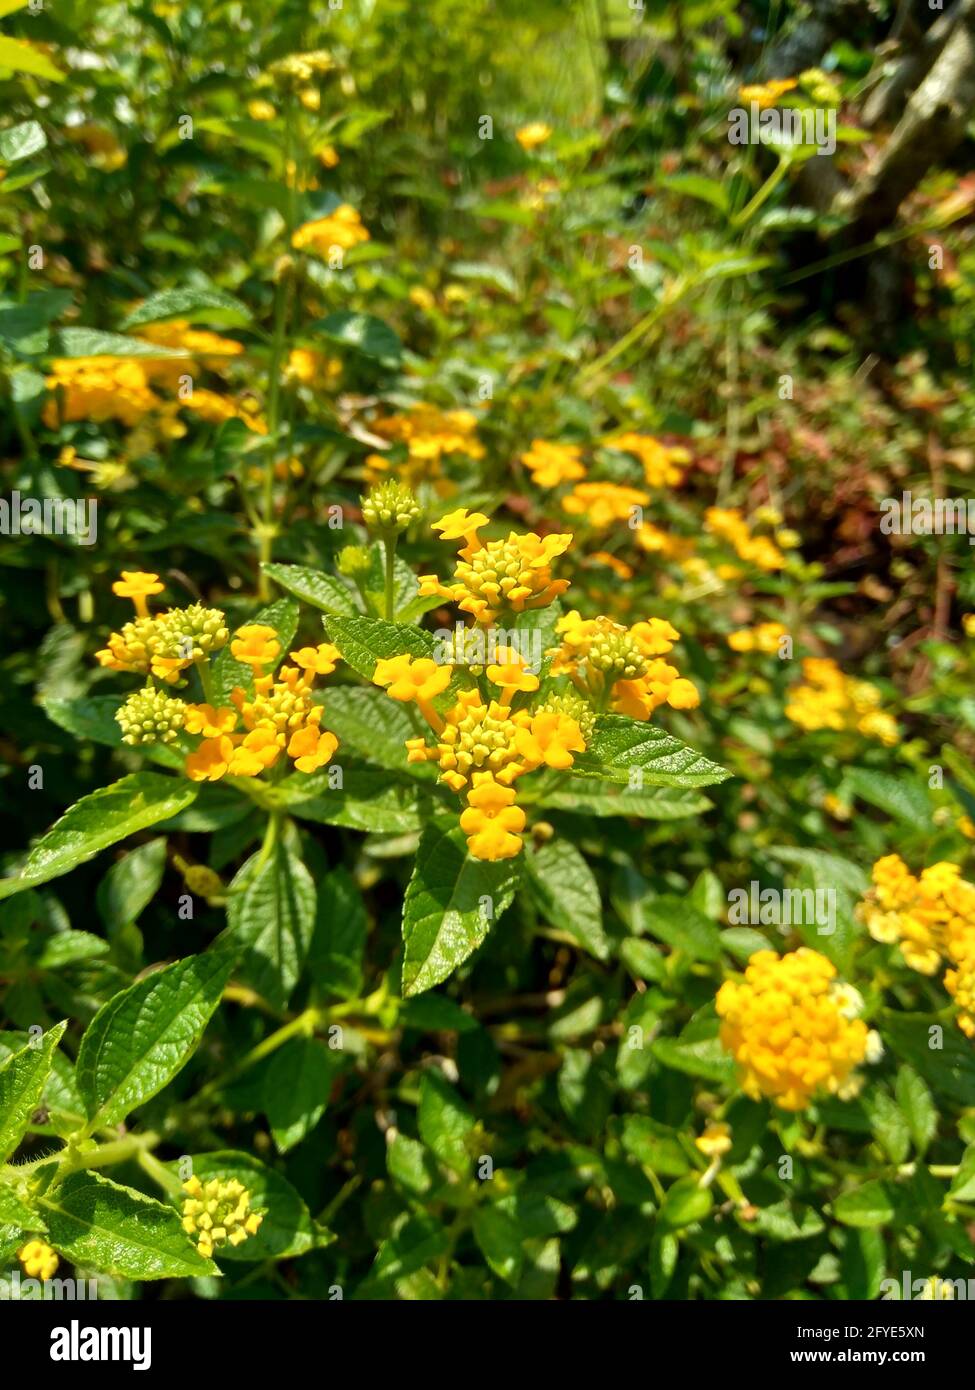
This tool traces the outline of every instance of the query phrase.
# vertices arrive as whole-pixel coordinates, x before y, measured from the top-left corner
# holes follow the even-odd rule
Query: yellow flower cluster
[[[691,458],[689,451],[684,447],[666,445],[652,436],[631,432],[626,432],[609,438],[605,441],[608,448],[629,453],[638,459],[642,465],[647,485],[656,488],[679,486],[683,479],[683,473],[680,466],[688,464]]]
[[[650,500],[649,494],[626,485],[606,482],[578,483],[562,501],[562,509],[567,515],[583,517],[587,525],[594,529],[606,529],[618,522],[629,522]]]
[[[711,507],[705,513],[705,529],[712,535],[730,544],[740,559],[764,571],[770,572],[784,567],[785,557],[779,548],[769,537],[754,534],[752,528],[737,508],[725,508]]]
[[[517,652],[501,649],[497,663],[486,667],[486,680],[499,691],[499,699],[489,698],[476,686],[458,692],[456,702],[441,716],[433,702],[448,689],[453,677],[453,667],[425,658],[415,659],[406,654],[377,662],[373,678],[393,700],[415,704],[435,735],[432,747],[423,736],[407,740],[408,762],[434,761],[440,769],[439,780],[467,798],[460,820],[472,856],[493,861],[517,855],[521,849],[526,815],[518,805],[512,783],[524,774],[542,767],[564,770],[572,766],[575,754],[586,749],[581,723],[556,703],[516,707],[519,697],[538,691],[540,680],[527,669]]]
[[[519,129],[516,133],[516,139],[524,150],[530,152],[548,141],[553,133],[552,128],[544,122],[533,122]]]
[[[605,617],[586,619],[574,609],[559,619],[555,627],[562,644],[552,651],[552,676],[567,674],[583,696],[594,705],[645,722],[659,705],[667,704],[678,709],[697,708],[701,699],[694,684],[681,676],[677,668],[662,659],[680,638],[679,632],[666,620],[654,618],[626,627]]]
[[[326,387],[334,385],[342,373],[342,364],[340,360],[312,349],[294,348],[290,352],[284,372],[285,379],[305,387]]]
[[[520,455],[520,460],[529,470],[536,485],[543,488],[554,488],[565,482],[572,482],[585,477],[585,467],[582,461],[582,447],[577,445],[551,442],[534,439],[528,451]]]
[[[137,618],[109,637],[107,647],[96,654],[101,666],[149,676],[147,687],[132,694],[115,714],[127,744],[173,742],[181,730],[202,740],[186,757],[185,774],[194,781],[216,781],[226,775],[254,777],[275,764],[283,748],[301,772],[309,773],[328,763],[339,744],[333,732],[319,728],[324,708],[313,699],[314,676],[331,674],[340,656],[337,648],[327,643],[290,652],[293,666],[282,666],[276,677],[269,670],[281,655],[281,645],[273,627],[250,623],[237,630],[229,647],[233,658],[252,669],[253,695],[238,685],[231,693],[229,706],[186,703],[151,686],[152,677],[172,686],[191,665],[197,668],[205,696],[209,687],[208,663],[211,655],[226,645],[230,636],[223,612],[197,604],[152,616],[146,600],[164,589],[156,573],[125,570],[112,591],[134,602]]]
[[[735,1058],[744,1092],[753,1099],[768,1097],[784,1110],[795,1111],[805,1109],[818,1094],[835,1094],[845,1099],[855,1094],[860,1082],[856,1067],[875,1058],[879,1042],[857,1015],[863,1005],[855,991],[838,983],[834,965],[820,953],[804,947],[782,956],[769,949],[752,954],[743,977],[723,982],[716,999],[722,1046]]]
[[[458,509],[432,525],[445,541],[459,540],[463,541],[452,584],[445,584],[435,575],[420,576],[420,596],[441,595],[472,615],[479,624],[488,625],[503,614],[514,614],[546,606],[569,587],[569,580],[552,578],[552,561],[566,551],[572,542],[572,535],[560,534],[541,537],[534,533],[518,534],[511,531],[506,539],[482,541],[477,532],[489,522],[485,515]]]
[[[750,628],[739,629],[729,634],[727,641],[730,648],[737,652],[755,652],[773,656],[779,652],[782,639],[788,636],[788,630],[783,624],[775,622],[765,622]]]
[[[228,359],[240,356],[244,353],[244,346],[237,341],[223,337],[208,330],[194,329],[186,320],[171,320],[145,325],[138,330],[138,337],[155,345],[183,351],[209,370],[218,371],[225,366]],[[188,364],[185,358],[153,360],[151,370],[154,379],[173,386],[180,375],[191,369],[192,361]]]
[[[341,204],[330,214],[303,224],[292,234],[292,246],[297,250],[309,250],[314,254],[327,259],[333,247],[345,250],[370,240],[369,232],[363,225],[358,211],[349,204]]]
[[[42,417],[47,428],[56,428],[60,420],[102,422],[114,419],[131,428],[146,415],[162,407],[163,401],[152,390],[148,373],[143,363],[130,358],[100,356],[56,359],[51,363],[51,373],[44,381],[52,396],[44,405]]]
[[[402,481],[413,487],[426,480],[433,482],[438,495],[446,495],[453,487],[443,476],[443,459],[451,455],[463,455],[476,461],[484,457],[485,451],[476,434],[477,418],[472,412],[464,410],[443,410],[426,403],[415,403],[402,413],[390,415],[373,423],[371,427],[375,434],[395,445],[405,445],[407,452],[406,463],[393,466],[388,458],[378,453],[369,455],[365,461],[367,482],[377,482],[393,468]]]
[[[761,109],[767,109],[775,106],[781,96],[797,87],[798,83],[796,79],[775,79],[763,84],[754,84],[741,87],[739,91],[739,100],[743,102],[750,102],[755,101]]]
[[[95,654],[99,664],[109,669],[153,676],[169,684],[176,682],[188,667],[207,658],[226,644],[229,634],[222,611],[197,604],[181,609],[171,609],[156,615],[149,615],[146,598],[162,591],[163,586],[155,572],[123,571],[121,579],[113,584],[113,591],[117,596],[131,598],[136,609],[136,618],[109,636],[107,647]]]
[[[833,660],[828,658],[805,658],[802,663],[803,682],[791,689],[785,709],[787,717],[806,731],[817,731],[822,729],[855,731],[867,737],[875,738],[887,746],[895,745],[899,736],[897,723],[889,713],[879,708],[882,696],[876,687],[866,682],[847,677]]]
[[[282,666],[276,676],[264,672],[264,667],[275,663],[281,648],[273,628],[250,623],[239,629],[230,645],[233,658],[252,667],[255,693],[252,699],[241,686],[231,691],[231,706],[216,708],[208,703],[187,707],[186,732],[204,736],[198,748],[187,756],[185,771],[193,781],[216,781],[226,775],[254,777],[275,764],[283,748],[301,772],[310,773],[327,764],[339,745],[334,733],[319,728],[324,709],[312,699],[313,676],[331,674],[339,657],[338,649],[327,643],[289,653],[296,666]]]
[[[217,1249],[226,1244],[237,1247],[249,1237],[256,1234],[262,1224],[264,1213],[251,1211],[251,1194],[238,1179],[232,1179],[225,1181],[215,1178],[203,1183],[194,1175],[183,1184],[183,1192],[187,1194],[182,1205],[182,1227],[187,1234],[195,1237],[197,1247],[201,1255],[209,1259]]]
[[[951,963],[943,980],[959,1008],[958,1023],[967,1036],[975,1038],[975,885],[962,878],[958,864],[942,861],[926,868],[916,877],[898,855],[892,853],[875,862],[872,872],[873,886],[857,910],[874,940],[897,945],[907,965],[922,974],[933,975],[943,963]]]
[[[52,1278],[59,1267],[59,1257],[52,1247],[39,1239],[32,1239],[20,1248],[17,1254],[28,1276],[45,1280]]]

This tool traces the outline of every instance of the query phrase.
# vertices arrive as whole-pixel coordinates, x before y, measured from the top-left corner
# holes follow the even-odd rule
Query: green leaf
[[[666,1125],[645,1116],[629,1115],[623,1119],[622,1143],[625,1150],[639,1163],[661,1176],[672,1177],[683,1177],[691,1168],[690,1160],[682,1144],[677,1131]]]
[[[975,1196],[975,1145],[969,1145],[965,1150],[949,1189],[950,1196],[955,1200],[961,1202],[970,1202]]]
[[[50,325],[70,307],[73,298],[69,292],[61,290],[48,290],[29,295],[25,301],[20,302],[10,299],[0,299],[0,342],[18,354],[34,356],[44,353],[48,346]]]
[[[84,1107],[77,1090],[73,1063],[60,1050],[54,1050],[51,1057],[52,1067],[43,1088],[39,1109],[49,1112],[47,1123],[30,1121],[29,1131],[65,1135],[77,1129],[85,1118]],[[0,1031],[0,1062],[30,1043],[30,1034],[11,1030]]]
[[[296,598],[330,614],[353,617],[358,611],[351,590],[339,580],[322,571],[295,564],[264,563],[261,567],[275,582]]]
[[[847,790],[905,824],[914,828],[932,827],[932,808],[925,786],[915,778],[908,776],[896,776],[864,768],[852,768],[844,774],[843,785]]]
[[[422,1141],[447,1167],[460,1174],[470,1172],[471,1160],[467,1139],[474,1126],[474,1118],[455,1090],[439,1071],[428,1069],[423,1074],[420,1086],[420,1096],[417,1114],[417,1124]]]
[[[218,1004],[234,963],[233,953],[214,950],[185,958],[149,975],[113,997],[96,1014],[82,1038],[76,1066],[78,1087],[92,1124],[111,1125],[122,1121],[132,1110],[156,1094],[182,1069],[198,1046],[208,1022]]]
[[[592,871],[584,857],[570,840],[555,839],[540,847],[526,852],[525,863],[530,888],[541,913],[555,926],[568,934],[588,951],[602,961],[609,957],[609,945],[603,929],[602,908],[598,885]]]
[[[264,1079],[264,1108],[278,1152],[285,1153],[303,1140],[314,1128],[325,1111],[337,1067],[336,1055],[320,1040],[309,1036],[289,1039],[273,1056]]]
[[[540,798],[538,805],[575,814],[599,817],[631,817],[655,820],[669,820],[689,817],[707,811],[713,805],[705,796],[691,789],[656,787],[641,789],[611,785],[602,786],[588,778],[570,777],[563,786]]]
[[[108,933],[118,932],[135,921],[157,892],[161,883],[166,861],[166,838],[161,836],[137,847],[110,868],[99,885],[96,894],[96,905]]]
[[[184,1231],[175,1210],[132,1189],[121,1186],[93,1172],[71,1174],[59,1188],[39,1201],[48,1226],[50,1244],[60,1253],[75,1263],[123,1278],[146,1280],[165,1278],[190,1278],[219,1272],[213,1262],[201,1256]]]
[[[889,1160],[895,1164],[903,1163],[909,1151],[911,1139],[908,1123],[899,1106],[885,1089],[866,1089],[862,1099],[863,1107],[869,1119],[874,1136]]]
[[[390,780],[389,774],[373,768],[344,765],[342,787],[331,786],[328,769],[307,775],[297,771],[275,786],[275,792],[294,816],[320,824],[337,825],[357,830],[375,833],[405,834],[419,831],[423,822],[417,786]]]
[[[351,311],[337,311],[313,323],[310,327],[311,332],[321,334],[331,341],[352,349],[369,358],[390,362],[398,362],[402,355],[402,344],[396,333],[382,320],[370,314]]]
[[[975,1051],[970,1043],[953,1024],[934,1021],[927,1016],[884,1011],[877,1026],[885,1042],[896,1056],[908,1063],[929,1085],[935,1094],[966,1107],[975,1107]]]
[[[668,1068],[718,1083],[731,1084],[735,1077],[735,1065],[733,1059],[725,1052],[715,1032],[712,1036],[697,1036],[690,1027],[678,1038],[658,1038],[651,1045],[651,1050],[656,1059]]]
[[[639,904],[639,921],[645,931],[679,951],[686,953],[691,959],[712,962],[721,960],[723,935],[714,923],[685,899],[669,895],[657,897],[644,897]]]
[[[127,775],[112,785],[99,789],[77,801],[34,846],[19,877],[0,880],[0,899],[60,876],[96,856],[103,849],[181,811],[193,801],[197,793],[196,785],[186,780],[145,771]]]
[[[230,888],[227,909],[228,929],[233,935],[233,942],[241,952],[241,977],[276,1008],[285,1007],[301,973],[313,934],[316,909],[316,889],[310,873],[291,846],[279,840],[272,851],[263,861],[261,851],[251,857],[237,874]]]
[[[902,1066],[898,1071],[895,1087],[896,1099],[907,1122],[913,1144],[918,1154],[923,1155],[937,1132],[938,1118],[937,1110],[928,1086],[919,1074],[908,1066]]]
[[[12,164],[33,155],[46,147],[47,139],[43,129],[37,121],[27,121],[0,132],[0,160],[7,164]]]
[[[585,754],[577,755],[574,766],[576,772],[631,786],[635,769],[640,769],[643,785],[693,788],[723,781],[732,775],[728,770],[712,762],[657,726],[616,715],[602,715],[598,719]]]
[[[524,1256],[521,1234],[515,1222],[496,1206],[480,1206],[475,1208],[472,1224],[474,1238],[491,1270],[500,1278],[511,1285],[517,1283],[522,1271]]]
[[[280,650],[273,664],[265,669],[274,670],[285,658],[294,640],[299,618],[299,607],[293,598],[280,599],[260,610],[252,620],[253,624],[264,625],[273,629],[280,645]],[[229,641],[220,651],[213,665],[213,681],[216,700],[222,704],[228,702],[232,690],[237,686],[247,689],[252,688],[253,676],[251,667],[235,660]]]
[[[0,1182],[0,1225],[13,1225],[24,1231],[35,1233],[46,1233],[47,1227],[43,1219],[7,1184]]]
[[[405,949],[402,971],[403,997],[415,995],[442,982],[482,944],[491,925],[511,902],[521,875],[518,858],[491,862],[475,859],[467,852],[466,841],[458,826],[432,823],[425,829],[418,849],[414,869],[404,900],[402,926]]]
[[[51,1071],[54,1052],[67,1025],[66,1021],[62,1021],[0,1063],[0,1163],[6,1162],[17,1148],[29,1128],[32,1116],[40,1103],[43,1091]]]
[[[339,760],[347,749],[367,759],[371,764],[421,780],[434,780],[436,770],[428,763],[408,763],[405,740],[418,736],[419,726],[411,717],[410,708],[390,698],[384,691],[374,687],[347,686],[330,689],[327,694],[322,725],[335,733],[340,743]]]
[[[700,1187],[698,1175],[690,1175],[674,1182],[667,1192],[657,1218],[658,1227],[665,1232],[678,1231],[705,1219],[713,1207],[713,1195],[710,1187]]]
[[[335,1239],[330,1232],[315,1223],[301,1195],[285,1178],[244,1151],[215,1151],[193,1157],[193,1173],[204,1183],[213,1178],[225,1181],[237,1178],[250,1193],[252,1210],[265,1212],[258,1232],[237,1246],[225,1245],[219,1249],[219,1261],[252,1263],[273,1259],[293,1258],[329,1244]],[[177,1161],[169,1165],[174,1172],[178,1167]]]
[[[124,319],[120,327],[125,331],[145,325],[172,319],[181,319],[193,323],[221,323],[227,325],[243,325],[251,322],[252,314],[245,304],[228,293],[204,287],[191,286],[164,290],[151,295]]]
[[[434,658],[437,647],[435,638],[429,633],[412,625],[391,623],[383,619],[364,616],[343,617],[335,615],[324,620],[330,639],[339,649],[344,659],[358,674],[371,681],[378,660],[387,659],[406,653],[414,657]]]
[[[832,1215],[845,1225],[860,1228],[880,1227],[889,1224],[895,1216],[895,1204],[889,1187],[878,1179],[871,1179],[859,1186],[838,1196],[831,1204]]]
[[[37,48],[25,42],[5,36],[0,36],[0,69],[7,69],[15,73],[22,72],[51,81],[62,82],[66,76]]]
[[[361,988],[363,979],[363,959],[368,929],[368,920],[362,895],[352,875],[340,865],[319,881],[314,933],[308,956],[309,974],[315,988],[342,998],[354,998]]]
[[[729,209],[729,194],[727,186],[718,180],[694,173],[684,173],[659,176],[657,180],[658,186],[708,203],[720,211],[727,213]]]
[[[190,356],[185,349],[173,349],[116,333],[81,327],[61,328],[57,334],[58,355],[66,358],[91,357],[138,357],[158,359],[186,359]]]

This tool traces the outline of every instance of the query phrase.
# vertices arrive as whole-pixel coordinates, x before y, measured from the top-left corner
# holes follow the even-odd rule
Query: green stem
[[[736,228],[744,226],[768,199],[785,176],[790,166],[790,161],[786,158],[780,158],[779,163],[753,197],[741,210],[730,219],[730,226]]]
[[[266,1038],[231,1067],[221,1076],[208,1083],[197,1092],[195,1098],[196,1102],[212,1099],[230,1082],[250,1067],[275,1051],[294,1036],[310,1036],[321,1016],[317,1008],[308,1008]]]
[[[384,536],[383,541],[385,552],[385,611],[386,621],[395,622],[395,559],[397,536],[393,534]]]

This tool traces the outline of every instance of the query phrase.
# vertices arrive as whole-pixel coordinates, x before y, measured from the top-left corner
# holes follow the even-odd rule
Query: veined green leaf
[[[146,1280],[220,1273],[212,1261],[201,1256],[182,1228],[178,1214],[170,1207],[93,1172],[73,1173],[52,1194],[41,1199],[40,1206],[47,1222],[50,1244],[72,1262],[124,1278]]]
[[[241,977],[275,1007],[284,1008],[299,978],[311,942],[316,910],[316,889],[310,873],[290,844],[279,841],[262,863],[261,851],[251,857],[238,873],[230,888],[227,909],[228,929],[241,955]]]
[[[603,929],[602,909],[598,885],[591,869],[580,851],[568,839],[554,839],[539,848],[525,851],[525,864],[532,893],[541,912],[552,924],[570,935],[598,959],[605,960],[609,953],[609,945]]]
[[[101,850],[182,810],[193,801],[197,793],[197,786],[187,780],[145,771],[127,775],[115,783],[91,793],[75,803],[34,846],[19,877],[0,880],[0,899],[50,880],[95,857]]]
[[[403,965],[403,993],[405,998],[441,983],[483,943],[489,929],[512,900],[521,872],[517,858],[492,862],[475,859],[468,853],[464,836],[458,827],[432,822],[423,833],[403,907],[403,934],[405,945]]]
[[[261,566],[262,570],[291,595],[330,614],[353,617],[358,611],[353,595],[349,588],[339,580],[323,571],[296,564],[265,563]]]
[[[29,1127],[32,1115],[38,1106],[52,1066],[53,1054],[67,1025],[66,1021],[62,1021],[19,1051],[15,1052],[0,1063],[0,1163],[7,1161],[17,1148]]]
[[[113,997],[98,1011],[82,1038],[76,1067],[79,1092],[84,1100],[90,1121],[108,1125],[120,1122],[135,1108],[160,1091],[182,1069],[198,1045],[233,968],[233,953],[215,950],[186,958],[151,974]]]
[[[602,715],[597,720],[595,730],[585,753],[576,757],[573,770],[584,775],[600,777],[611,782],[633,785],[633,771],[639,769],[642,785],[694,788],[726,780],[731,774],[728,770],[712,762],[657,726],[616,715]]]

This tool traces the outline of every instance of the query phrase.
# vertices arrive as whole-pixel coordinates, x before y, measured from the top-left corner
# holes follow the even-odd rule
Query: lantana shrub
[[[0,698],[0,1293],[39,1298],[66,1276],[118,1300],[818,1300],[952,1297],[975,1265],[975,593],[965,504],[975,450],[970,372],[973,199],[965,138],[923,169],[879,232],[859,180],[884,181],[887,151],[932,145],[883,131],[883,6],[846,20],[813,67],[779,73],[807,6],[519,5],[500,0],[199,6],[0,5],[0,587],[5,621]],[[798,140],[732,140],[728,122],[756,110],[771,127],[793,109],[833,133],[828,167],[811,120]],[[880,314],[873,298],[901,265],[911,311]],[[839,189],[827,211],[809,187],[827,166]]]

